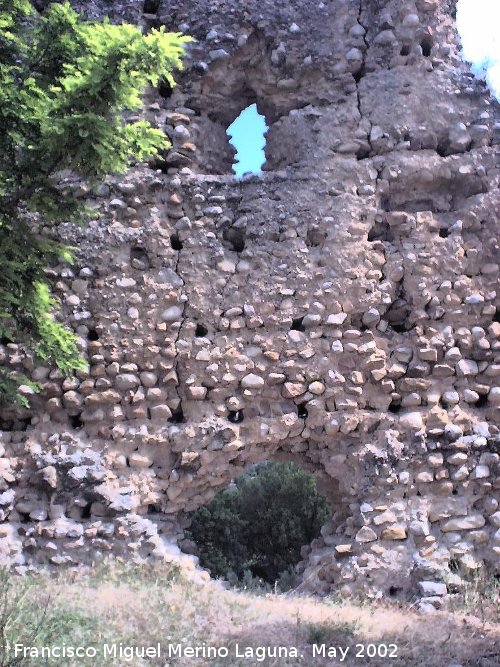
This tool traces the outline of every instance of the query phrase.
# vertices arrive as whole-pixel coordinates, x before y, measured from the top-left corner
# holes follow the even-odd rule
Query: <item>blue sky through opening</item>
[[[256,104],[252,104],[243,111],[227,130],[227,134],[231,137],[230,142],[238,151],[236,157],[237,162],[233,166],[233,170],[238,177],[242,176],[245,172],[259,173],[265,160],[264,150],[265,144],[265,139],[264,135],[268,128],[266,127],[265,117],[258,113]]]
[[[500,100],[500,0],[457,0],[457,25],[463,48],[463,58],[472,64],[472,70],[477,77],[485,78],[493,94]],[[265,160],[264,154],[266,125],[264,117],[258,114],[256,104],[252,104],[240,114],[227,131],[233,146],[237,149],[236,162],[233,168],[236,175],[240,177],[246,172],[259,173]]]

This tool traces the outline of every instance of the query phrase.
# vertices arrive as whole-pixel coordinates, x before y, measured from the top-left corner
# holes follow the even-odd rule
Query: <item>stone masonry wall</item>
[[[73,2],[88,14],[181,30],[195,36],[176,90],[148,91],[142,113],[170,135],[174,149],[151,165],[137,165],[122,179],[110,179],[93,189],[65,174],[60,179],[102,214],[84,230],[63,224],[58,235],[80,249],[76,267],[60,267],[56,287],[64,320],[77,331],[90,371],[69,379],[38,364],[14,344],[0,346],[0,361],[28,371],[44,388],[24,414],[4,411],[0,447],[0,557],[22,569],[52,564],[92,563],[107,553],[123,558],[176,558],[186,513],[206,503],[249,465],[265,460],[292,459],[315,473],[335,512],[319,538],[303,549],[303,588],[321,593],[364,589],[369,594],[419,594],[436,606],[473,571],[499,571],[500,553],[500,334],[498,280],[499,106],[460,60],[451,0],[214,1],[132,0],[123,3]],[[234,152],[224,131],[241,110],[254,101],[269,123],[264,173],[237,180],[231,174]]]

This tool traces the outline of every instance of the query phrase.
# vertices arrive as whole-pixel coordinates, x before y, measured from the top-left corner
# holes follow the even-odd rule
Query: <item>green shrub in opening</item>
[[[209,505],[194,512],[187,536],[196,543],[201,565],[209,570],[214,577],[227,578],[231,583],[247,581],[250,574],[268,583],[274,583],[281,578],[290,580],[290,571],[300,559],[300,549],[319,535],[321,526],[329,519],[330,512],[326,499],[318,493],[315,477],[292,462],[278,463],[269,462],[260,465],[242,476],[226,490],[218,494]]]

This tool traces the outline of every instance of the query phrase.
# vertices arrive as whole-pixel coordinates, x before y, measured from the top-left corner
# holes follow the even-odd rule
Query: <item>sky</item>
[[[464,59],[473,64],[473,71],[476,76],[485,76],[489,86],[495,96],[500,100],[500,0],[458,0],[457,7],[457,26],[462,42]]]
[[[238,152],[235,159],[240,161],[234,164],[233,168],[237,177],[241,176],[246,172],[259,173],[265,160],[264,150],[265,140],[264,134],[268,129],[265,121],[265,117],[259,114],[257,110],[256,104],[252,104],[243,111],[227,130],[228,135],[232,138],[231,142]]]
[[[500,100],[500,0],[457,0],[457,25],[463,47],[463,58],[471,63],[474,74],[486,80],[494,95]],[[237,177],[241,177],[245,172],[259,173],[265,160],[264,152],[266,125],[264,116],[259,115],[255,103],[243,111],[227,130],[233,145],[238,151],[233,169]]]

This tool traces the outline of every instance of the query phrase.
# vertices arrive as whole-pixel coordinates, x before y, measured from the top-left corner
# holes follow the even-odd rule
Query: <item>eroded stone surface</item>
[[[409,591],[442,596],[449,564],[469,572],[478,567],[499,568],[499,325],[498,318],[498,106],[459,60],[454,23],[446,0],[323,2],[164,2],[158,3],[120,3],[74,2],[91,14],[184,30],[199,40],[190,49],[186,71],[173,95],[149,93],[143,113],[171,136],[174,149],[152,168],[139,165],[122,180],[112,180],[83,195],[103,214],[85,231],[64,225],[59,235],[81,249],[77,267],[62,267],[56,280],[64,317],[78,333],[91,370],[70,380],[33,362],[14,344],[1,347],[1,361],[31,372],[44,389],[22,421],[5,411],[0,451],[0,556],[20,566],[90,562],[109,552],[127,558],[178,557],[172,542],[182,535],[183,513],[205,504],[248,465],[268,459],[292,459],[316,473],[335,513],[318,540],[303,548],[304,587],[323,594],[334,590]],[[224,130],[243,108],[255,100],[270,126],[264,175],[236,180],[230,174],[233,152]]]

